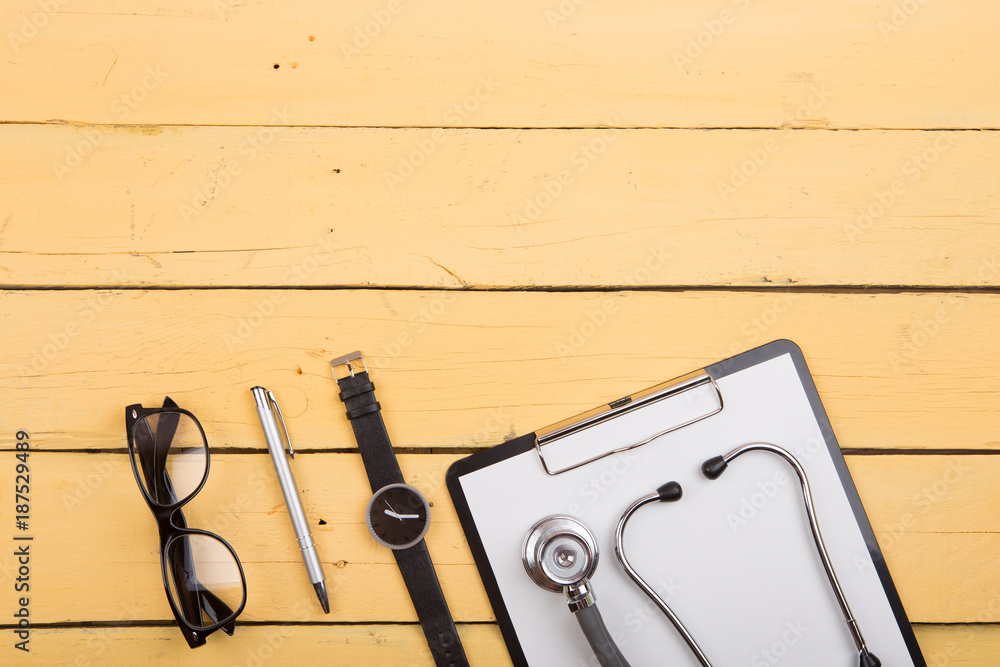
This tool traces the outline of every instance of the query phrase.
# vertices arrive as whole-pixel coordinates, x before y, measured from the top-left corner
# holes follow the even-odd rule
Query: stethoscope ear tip
[[[860,656],[860,667],[881,667],[882,664],[879,658],[873,654],[869,653],[865,653]]]
[[[659,501],[664,502],[673,502],[679,500],[683,494],[682,486],[677,481],[670,481],[657,488],[657,493]]]
[[[726,470],[728,464],[723,456],[717,456],[707,460],[702,464],[701,469],[703,473],[708,479],[715,480]]]

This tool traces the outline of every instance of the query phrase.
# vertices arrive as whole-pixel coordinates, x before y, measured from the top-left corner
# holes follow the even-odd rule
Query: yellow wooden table
[[[370,493],[327,361],[357,348],[366,352],[405,475],[435,503],[429,546],[473,665],[510,664],[442,478],[456,458],[771,340],[789,337],[803,348],[924,653],[930,665],[1000,665],[1000,342],[1000,135],[1000,13],[994,1],[686,0],[569,0],[460,3],[375,0],[353,3],[222,0],[19,0],[0,9],[5,51],[0,61],[0,319],[4,352],[0,359],[0,665],[357,665],[429,665],[429,656],[392,556],[369,539],[361,516]],[[210,480],[186,512],[191,524],[217,532],[234,544],[246,570],[250,598],[232,639],[218,632],[192,652],[173,623],[160,583],[156,532],[129,467],[122,415],[126,403],[158,404],[167,394],[201,418],[213,450]],[[332,614],[322,615],[306,578],[248,392],[258,382],[278,394],[299,456],[293,465],[331,587]],[[15,528],[16,432],[30,436],[30,528]],[[31,535],[30,593],[19,593],[15,536]],[[29,597],[30,653],[15,648],[21,596]]]

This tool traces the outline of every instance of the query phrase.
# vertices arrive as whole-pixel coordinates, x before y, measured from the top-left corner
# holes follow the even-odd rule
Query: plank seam
[[[237,627],[298,626],[413,626],[420,627],[420,623],[416,621],[300,621],[245,621],[237,618]],[[100,628],[115,628],[158,627],[173,628],[177,627],[175,621],[157,620],[143,621],[120,622],[114,621],[86,621],[72,622],[32,623],[31,629]],[[495,626],[496,621],[456,621],[456,625],[476,626],[474,625]],[[18,629],[18,625],[0,624],[0,630]]]
[[[215,124],[181,123],[98,123],[65,119],[50,119],[42,121],[12,120],[0,120],[0,125],[22,125],[127,128],[132,129],[148,127],[177,128],[265,128],[328,129],[415,130],[472,130],[495,131],[572,131],[609,129],[632,130],[724,131],[779,131],[876,132],[899,131],[932,132],[991,132],[1000,131],[1000,127],[987,126],[981,127],[913,127],[857,126],[829,127],[825,126],[740,125],[724,126],[674,126],[636,125],[632,126],[599,124],[572,126],[510,126],[494,125],[490,126],[394,125],[300,124]]]
[[[238,626],[243,627],[316,626],[320,627],[327,626],[420,626],[419,622],[413,621],[288,621],[248,621],[238,620]],[[32,629],[133,628],[137,627],[168,628],[177,627],[174,621],[137,621],[127,622],[105,621],[93,621],[38,623],[32,623]],[[935,622],[917,621],[910,624],[914,627],[961,627],[1000,628],[1000,623],[974,622]],[[496,621],[456,621],[457,626],[496,626]],[[18,629],[17,625],[0,624],[0,630]]]
[[[840,448],[844,456],[969,456],[1000,455],[1000,449],[959,448],[955,449],[937,448],[932,449],[906,448],[897,449],[889,448]],[[397,455],[414,455],[467,456],[489,450],[492,446],[480,447],[406,447],[394,446]],[[87,449],[55,448],[32,450],[33,454],[103,454],[128,455],[128,448],[109,448]],[[296,447],[296,454],[359,454],[357,447],[303,448]],[[268,455],[268,450],[248,447],[213,447],[210,450],[212,454],[219,455],[249,454]],[[16,451],[12,449],[0,448],[0,452]]]
[[[572,285],[526,286],[420,286],[332,285],[246,285],[233,286],[201,285],[101,285],[88,286],[68,285],[4,285],[0,282],[0,291],[20,292],[47,291],[218,291],[268,291],[275,290],[292,291],[418,291],[441,292],[526,292],[559,293],[658,292],[667,293],[694,292],[723,292],[774,293],[778,291],[805,294],[864,294],[979,293],[1000,294],[1000,285],[970,286],[946,285],[799,285],[792,283],[775,283],[771,286],[737,285],[726,286],[696,285],[619,285],[577,286]]]

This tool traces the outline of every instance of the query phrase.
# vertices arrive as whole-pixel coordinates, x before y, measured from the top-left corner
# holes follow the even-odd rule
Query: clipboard
[[[515,665],[597,665],[595,658],[561,595],[544,590],[529,579],[520,560],[522,542],[535,521],[554,514],[572,515],[588,526],[597,538],[601,556],[591,584],[610,633],[632,665],[700,665],[668,620],[625,574],[614,556],[614,531],[620,515],[632,502],[668,481],[680,482],[685,495],[676,503],[655,503],[633,515],[624,540],[633,565],[682,620],[714,665],[854,667],[858,657],[811,538],[797,477],[783,460],[764,454],[748,454],[717,481],[707,480],[700,472],[701,462],[749,442],[768,441],[795,454],[808,475],[820,524],[834,569],[870,648],[888,666],[927,667],[800,349],[793,342],[781,339],[455,462],[448,470],[446,482],[509,653]]]

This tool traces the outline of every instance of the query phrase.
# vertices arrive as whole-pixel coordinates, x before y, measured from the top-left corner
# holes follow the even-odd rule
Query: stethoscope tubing
[[[715,457],[703,463],[702,472],[706,477],[713,480],[719,477],[731,461],[748,452],[763,451],[781,457],[793,468],[800,482],[803,500],[813,539],[825,572],[858,653],[862,667],[882,664],[869,650],[837,577],[824,542],[818,523],[810,485],[803,466],[789,451],[770,443],[756,442],[741,446],[722,456]],[[641,497],[630,505],[621,516],[615,532],[615,552],[621,566],[636,585],[656,604],[672,623],[703,667],[713,667],[704,653],[680,619],[666,603],[638,573],[628,560],[624,545],[624,530],[629,520],[637,510],[648,504],[679,499],[681,494],[679,485],[671,483],[660,488],[657,493]],[[671,485],[675,486],[672,496],[661,492]]]
[[[660,494],[650,494],[635,501],[622,515],[617,526],[615,536],[615,552],[619,562],[627,574],[633,581],[661,610],[669,619],[703,667],[713,667],[696,641],[679,618],[660,596],[653,590],[631,565],[625,552],[623,535],[627,522],[636,511],[645,505],[661,501]]]
[[[596,541],[588,528],[572,517],[555,515],[538,522],[526,536],[522,550],[522,560],[529,575],[538,585],[549,590],[558,590],[561,585],[569,601],[570,608],[577,616],[584,634],[602,665],[627,667],[628,663],[615,645],[597,610],[589,582],[597,561]],[[869,650],[837,577],[824,542],[818,523],[811,488],[805,470],[796,457],[786,450],[770,443],[754,442],[736,448],[724,455],[714,457],[704,462],[701,471],[710,480],[718,479],[733,460],[748,452],[761,451],[781,457],[792,467],[799,479],[805,508],[812,536],[830,585],[859,655],[860,667],[878,667],[882,663]],[[540,578],[532,564],[532,537],[554,520],[571,523],[564,530],[572,530],[590,538],[583,545],[594,543],[594,548],[584,555],[591,559],[588,571],[580,574],[579,580],[553,582],[551,573]],[[615,553],[620,564],[628,576],[656,605],[664,613],[703,667],[713,666],[694,638],[680,619],[660,596],[637,572],[628,559],[624,544],[624,531],[630,518],[643,506],[657,502],[672,502],[681,499],[682,490],[678,482],[668,482],[657,489],[656,493],[643,496],[632,503],[621,516],[615,531]]]
[[[799,479],[802,490],[803,500],[812,535],[829,582],[832,588],[845,621],[851,633],[856,649],[862,657],[868,656],[869,652],[864,638],[851,610],[831,562],[818,523],[810,485],[803,467],[791,453],[780,447],[769,443],[757,442],[741,446],[722,456],[723,461],[727,464],[739,456],[752,451],[765,451],[781,457],[793,468]]]

